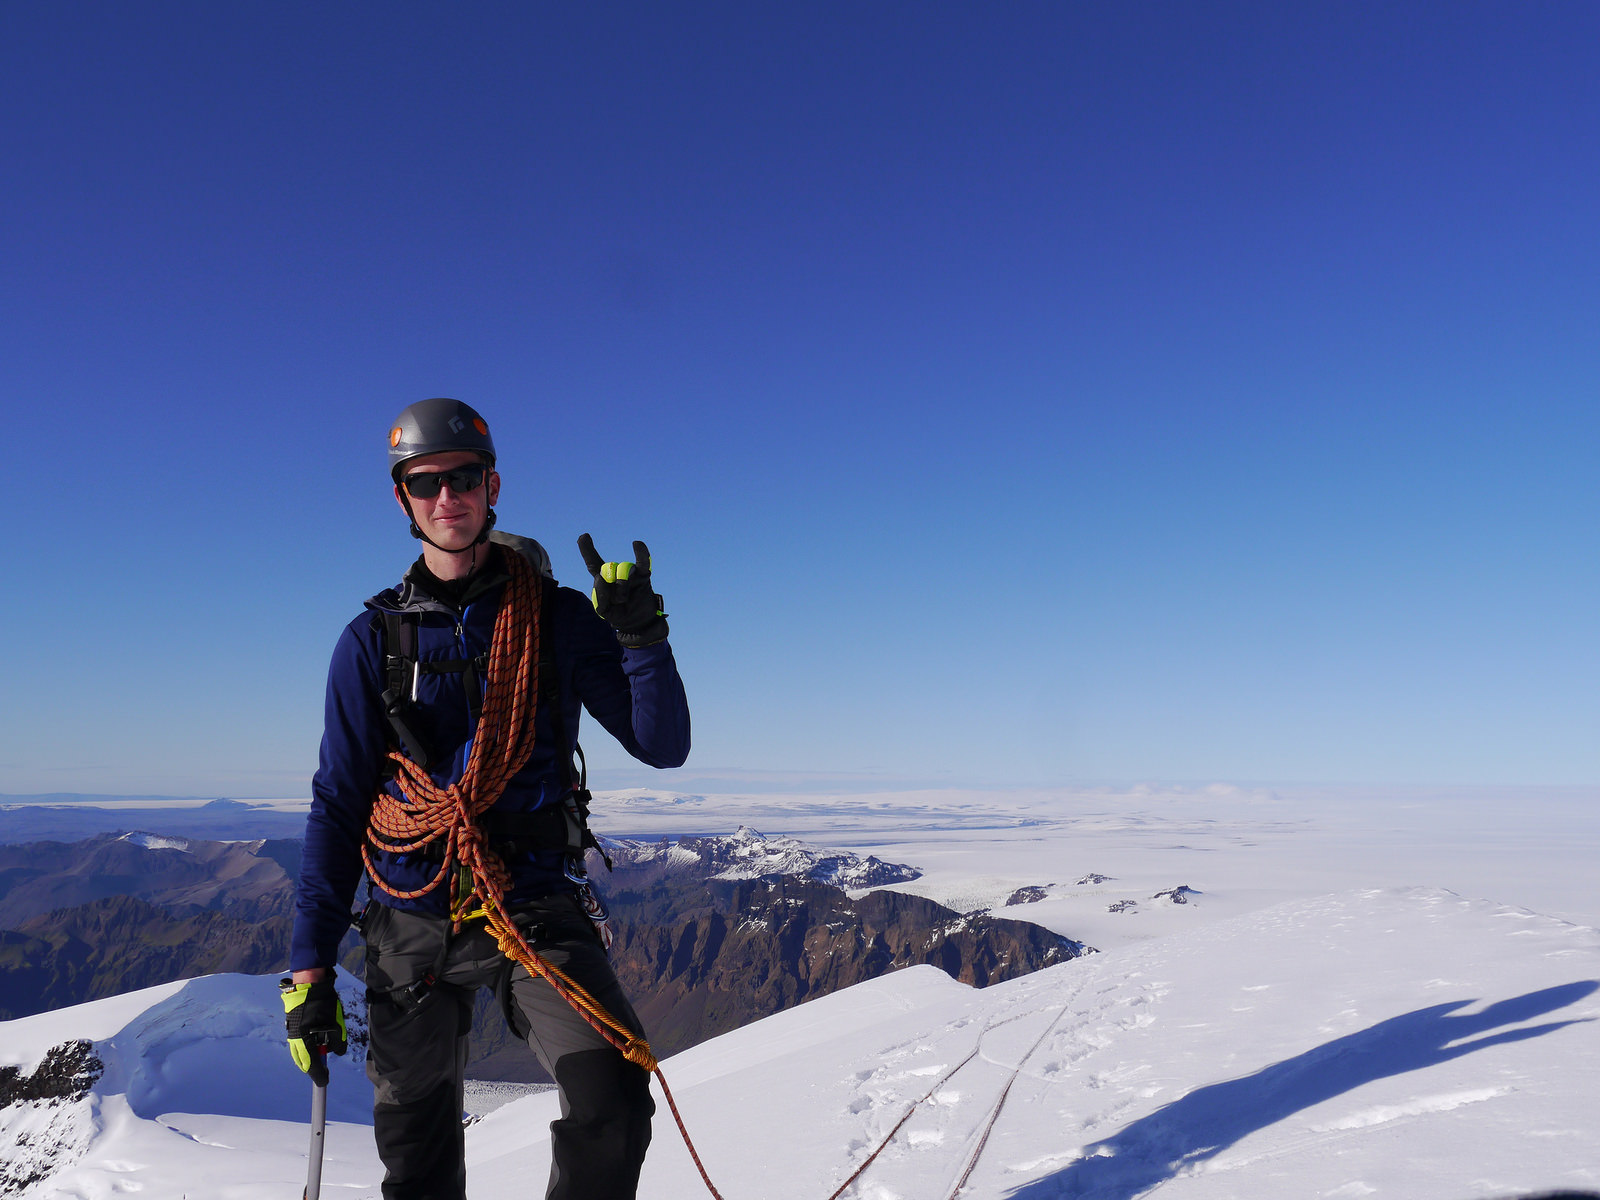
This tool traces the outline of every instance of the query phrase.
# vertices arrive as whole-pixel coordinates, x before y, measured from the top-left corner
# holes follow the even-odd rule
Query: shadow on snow
[[[1201,1087],[1133,1123],[1115,1135],[1084,1147],[1085,1156],[1059,1171],[1009,1192],[1009,1200],[1054,1200],[1061,1197],[1081,1197],[1085,1200],[1131,1200],[1194,1164],[1211,1159],[1246,1136],[1329,1099],[1376,1080],[1431,1067],[1488,1047],[1530,1039],[1594,1018],[1581,1018],[1512,1029],[1502,1028],[1528,1021],[1573,1004],[1600,989],[1600,981],[1582,981],[1536,991],[1491,1005],[1480,1012],[1451,1016],[1475,1001],[1445,1003],[1398,1016],[1264,1068],[1251,1075]]]

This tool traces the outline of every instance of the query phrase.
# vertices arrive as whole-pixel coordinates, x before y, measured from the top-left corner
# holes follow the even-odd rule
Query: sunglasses
[[[427,500],[436,498],[443,487],[448,486],[452,493],[459,494],[471,492],[483,484],[487,469],[484,464],[478,463],[439,472],[418,472],[403,477],[402,483],[406,491],[412,498]]]

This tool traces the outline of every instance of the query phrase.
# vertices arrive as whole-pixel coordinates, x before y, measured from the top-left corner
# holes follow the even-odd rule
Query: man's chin
[[[430,538],[438,548],[450,553],[459,553],[471,549],[476,539],[474,535],[463,529],[453,528],[436,529],[428,531]]]

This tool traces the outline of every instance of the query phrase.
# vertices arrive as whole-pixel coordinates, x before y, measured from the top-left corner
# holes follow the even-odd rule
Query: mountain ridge
[[[917,869],[740,828],[730,835],[602,841],[616,868],[609,873],[593,851],[589,862],[614,918],[613,962],[661,1053],[670,1053],[775,1011],[905,966],[927,963],[981,986],[1082,954],[1085,947],[1033,924],[952,911],[920,896],[868,888],[916,879]],[[144,831],[97,835],[82,842],[0,847],[0,1018],[13,1018],[175,979],[215,972],[259,973],[285,970],[300,843],[279,838],[220,843]],[[475,1013],[472,1068],[477,1078],[543,1081],[543,1073],[484,996]],[[346,940],[342,962],[359,973],[363,954],[353,931]]]

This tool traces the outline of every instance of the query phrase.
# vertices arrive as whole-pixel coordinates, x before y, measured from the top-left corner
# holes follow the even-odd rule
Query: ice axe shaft
[[[312,1073],[313,1086],[310,1143],[308,1159],[308,1177],[302,1200],[319,1200],[326,1123],[328,1075],[325,1049],[319,1048]]]

